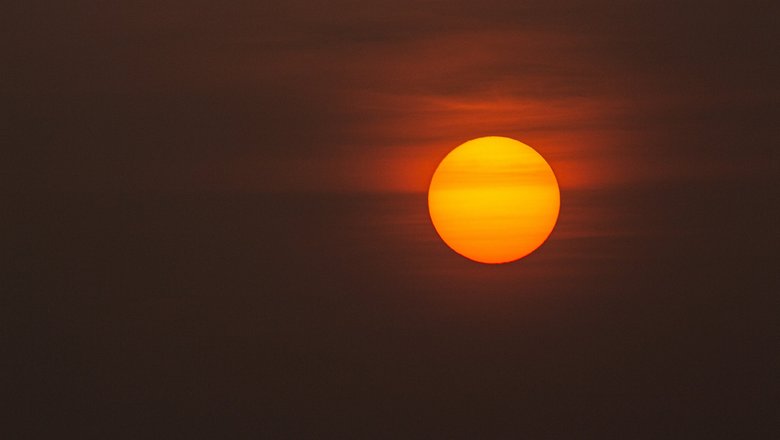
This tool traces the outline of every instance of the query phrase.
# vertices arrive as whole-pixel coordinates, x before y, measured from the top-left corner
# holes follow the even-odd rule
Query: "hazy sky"
[[[453,147],[478,135],[510,135],[533,146],[549,159],[565,187],[732,177],[777,171],[772,147],[777,130],[768,110],[778,101],[776,43],[771,3],[621,2],[519,2],[515,1],[449,2],[233,2],[229,3],[165,1],[119,4],[100,2],[25,2],[11,9],[6,47],[10,54],[1,88],[11,109],[7,137],[11,146],[11,182],[43,189],[79,189],[112,188],[157,190],[214,189],[275,191],[291,189],[357,191],[423,191],[436,163]]]
[[[778,211],[778,12],[774,2],[622,1],[178,1],[27,1],[3,5],[0,47],[0,189],[4,210],[0,225],[0,335],[10,340],[0,365],[11,423],[0,423],[1,438],[154,438],[159,437],[368,438],[775,438]],[[479,265],[454,253],[438,238],[428,216],[425,191],[438,161],[461,142],[485,135],[511,136],[535,148],[549,161],[561,185],[561,214],[550,239],[529,257],[508,265]]]

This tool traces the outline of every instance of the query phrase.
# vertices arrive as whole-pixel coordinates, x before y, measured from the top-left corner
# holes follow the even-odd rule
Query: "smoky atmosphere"
[[[771,2],[561,1],[366,1],[212,2],[208,1],[78,2],[13,1],[4,8],[0,92],[2,107],[0,319],[3,340],[4,438],[390,438],[394,439],[777,438],[778,354],[778,102],[780,98],[777,7]],[[454,149],[472,139],[520,140],[534,154],[533,163],[479,150],[434,185]],[[507,194],[522,202],[508,215],[500,198]],[[474,215],[490,211],[490,222],[466,224]],[[470,186],[478,176],[491,185]],[[528,251],[511,253],[518,242]]]

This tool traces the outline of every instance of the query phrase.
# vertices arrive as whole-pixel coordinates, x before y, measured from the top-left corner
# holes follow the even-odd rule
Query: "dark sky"
[[[12,421],[31,438],[70,434],[106,438],[261,435],[281,438],[769,438],[777,426],[778,158],[778,11],[773,2],[504,1],[222,2],[164,0],[144,2],[16,2],[4,8],[0,68],[3,224],[2,317]],[[439,240],[427,216],[425,190],[438,161],[460,142],[485,135],[511,136],[534,147],[550,162],[562,186],[561,218],[548,243],[527,258],[504,266],[479,265],[454,254]]]

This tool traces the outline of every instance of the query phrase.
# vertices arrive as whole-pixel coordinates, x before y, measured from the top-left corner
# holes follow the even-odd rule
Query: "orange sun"
[[[434,227],[445,243],[456,252],[470,259],[484,263],[506,263],[522,258],[537,249],[550,235],[558,218],[560,206],[560,193],[555,175],[543,157],[529,146],[510,138],[490,136],[471,140],[452,150],[441,162],[433,175],[428,194],[429,211]]]

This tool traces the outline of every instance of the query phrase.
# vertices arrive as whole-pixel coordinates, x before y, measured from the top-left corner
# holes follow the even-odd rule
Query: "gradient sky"
[[[387,191],[423,191],[438,160],[462,141],[488,134],[515,136],[539,150],[552,163],[565,187],[733,178],[770,172],[768,139],[778,133],[768,110],[777,102],[777,45],[768,3],[700,5],[694,2],[386,2],[287,2],[283,4],[158,1],[129,3],[69,2],[67,6],[29,1],[15,7],[7,45],[11,56],[1,90],[12,106],[9,134],[19,165],[10,177],[40,189],[93,188],[172,190],[201,189]]]
[[[228,2],[161,0],[144,2],[15,2],[3,9],[0,71],[3,222],[2,322],[10,329],[10,398],[20,430],[3,437],[63,435],[121,438],[265,435],[269,438],[772,438],[776,382],[778,103],[780,99],[777,12],[774,2],[614,1],[346,1]],[[438,239],[427,215],[425,192],[438,162],[461,142],[486,135],[511,136],[533,147],[547,159],[561,184],[561,216],[550,240],[531,256],[510,265],[481,266],[454,254]]]

